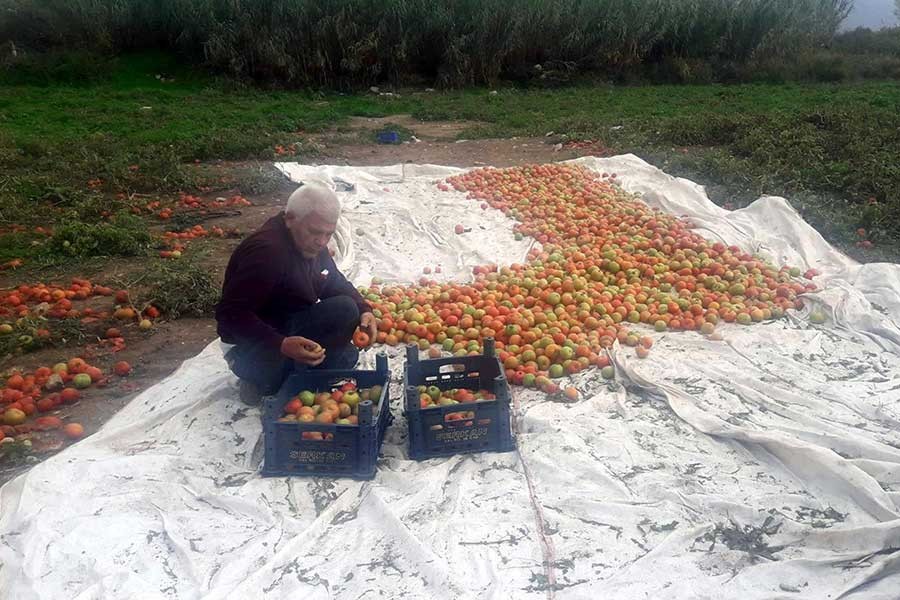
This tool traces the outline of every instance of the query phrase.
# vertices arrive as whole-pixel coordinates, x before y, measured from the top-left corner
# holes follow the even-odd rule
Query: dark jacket
[[[296,249],[283,216],[283,213],[271,218],[257,231],[243,241],[233,253],[226,270],[221,299],[216,310],[219,337],[226,343],[260,343],[279,351],[286,332],[284,328],[291,314],[299,308],[314,304],[320,299],[343,295],[351,297],[359,306],[361,312],[372,311],[357,290],[338,270],[326,248],[315,259],[306,259]]]

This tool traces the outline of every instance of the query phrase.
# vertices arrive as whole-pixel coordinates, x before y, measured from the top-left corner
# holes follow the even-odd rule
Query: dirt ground
[[[567,160],[592,153],[558,146],[564,143],[563,139],[553,135],[541,138],[524,138],[468,140],[460,137],[465,131],[483,125],[476,122],[419,121],[407,116],[394,116],[389,118],[353,118],[346,130],[316,136],[315,141],[324,149],[326,156],[315,161],[321,164],[330,164],[372,166],[398,164],[403,162],[426,163],[462,167],[484,166],[488,165],[502,167]],[[391,145],[370,143],[374,133],[392,124],[410,131],[415,140]]]
[[[393,117],[389,120],[357,118],[341,130],[319,134],[315,139],[321,153],[313,160],[297,160],[311,164],[330,164],[367,166],[396,164],[402,162],[438,164],[465,167],[489,165],[501,167],[566,160],[585,155],[600,153],[604,149],[559,147],[562,141],[551,137],[471,140],[456,140],[459,133],[478,124],[453,122],[419,122],[409,117]],[[108,387],[92,388],[75,404],[62,406],[57,414],[65,420],[82,423],[88,435],[95,432],[113,415],[138,394],[174,372],[183,361],[195,355],[217,338],[215,319],[185,318],[173,321],[160,320],[149,332],[142,332],[132,325],[125,328],[126,348],[116,352],[101,344],[99,337],[87,340],[87,345],[80,348],[44,350],[16,358],[6,367],[32,369],[39,365],[51,365],[72,356],[81,356],[107,372],[116,361],[124,360],[133,365],[133,373],[126,379],[112,378]],[[294,185],[286,179],[275,192],[257,196],[246,196],[254,205],[240,209],[239,214],[206,221],[205,226],[236,227],[245,235],[255,230],[267,219],[280,211]],[[0,460],[0,484],[64,447],[65,443],[57,432],[35,434],[32,453],[23,460]],[[230,255],[241,239],[217,239],[205,262],[220,282]],[[394,145],[381,145],[367,140],[388,122],[401,126],[418,140]],[[99,280],[125,277],[141,270],[140,261],[123,261],[95,278]],[[48,274],[48,281],[62,281],[85,273],[60,273]],[[7,277],[0,278],[0,287],[23,283]],[[242,165],[222,162],[216,165],[226,171]],[[206,199],[231,194],[225,189]]]

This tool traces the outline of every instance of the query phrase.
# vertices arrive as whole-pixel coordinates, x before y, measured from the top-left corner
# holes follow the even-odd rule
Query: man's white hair
[[[285,213],[289,214],[298,219],[302,219],[311,214],[315,214],[330,222],[337,222],[341,212],[341,205],[336,193],[324,185],[317,183],[306,183],[291,194],[285,208]]]

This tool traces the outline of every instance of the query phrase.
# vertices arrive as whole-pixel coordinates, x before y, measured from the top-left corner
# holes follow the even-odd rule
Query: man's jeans
[[[302,336],[318,343],[325,348],[326,358],[319,366],[311,367],[295,362],[285,357],[278,351],[259,344],[238,344],[224,356],[230,368],[238,377],[256,384],[261,394],[268,395],[275,394],[287,376],[293,372],[314,369],[318,370],[351,369],[355,367],[359,356],[357,348],[351,344],[352,335],[359,325],[360,315],[357,304],[348,296],[338,296],[321,300],[316,304],[301,309],[292,315],[283,334],[290,336]]]

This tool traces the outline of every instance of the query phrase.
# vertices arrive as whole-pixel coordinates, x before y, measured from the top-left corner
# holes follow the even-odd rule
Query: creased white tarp
[[[776,262],[821,269],[823,290],[810,298],[828,308],[837,323],[811,327],[799,312],[789,320],[750,327],[723,327],[725,342],[713,342],[694,333],[656,334],[650,359],[639,361],[629,349],[616,350],[619,382],[600,382],[595,372],[580,373],[573,380],[587,399],[566,406],[517,389],[518,453],[458,456],[419,463],[405,459],[405,429],[394,384],[396,422],[389,431],[373,482],[321,479],[261,479],[253,451],[260,433],[258,411],[241,406],[218,344],[212,345],[167,379],[137,397],[98,433],[33,468],[0,491],[0,597],[13,599],[100,598],[429,598],[565,598],[900,599],[900,266],[857,265],[828,246],[781,198],[764,198],[738,212],[720,210],[691,182],[674,179],[632,156],[578,161],[593,169],[617,173],[626,189],[642,193],[649,204],[695,219],[703,234],[769,254]],[[369,168],[280,166],[295,179],[323,178],[341,191],[346,216],[337,245],[356,281],[416,279],[424,266],[442,265],[442,278],[462,278],[475,263],[521,261],[529,243],[513,241],[509,220],[456,194],[436,191],[431,182],[458,170],[431,166]],[[474,229],[460,237],[452,232],[457,222]],[[395,381],[402,363],[393,352]]]

